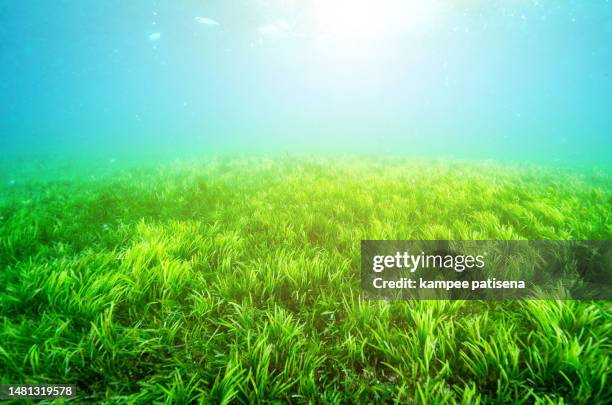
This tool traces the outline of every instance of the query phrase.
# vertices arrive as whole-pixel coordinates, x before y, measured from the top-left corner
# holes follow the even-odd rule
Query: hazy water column
[[[606,163],[611,150],[612,107],[612,5],[607,1],[577,2],[441,2],[430,5],[397,1],[315,2],[289,5],[285,2],[193,1],[109,1],[17,2],[0,0],[0,69],[1,141],[3,150],[32,151],[165,151],[291,151],[400,153],[417,156],[445,156],[567,162]]]

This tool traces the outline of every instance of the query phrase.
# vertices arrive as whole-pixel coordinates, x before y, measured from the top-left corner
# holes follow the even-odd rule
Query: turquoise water
[[[1,0],[0,5],[0,148],[7,154],[67,154],[115,156],[150,153],[169,155],[216,153],[362,153],[607,165],[612,151],[612,4],[608,1],[343,1],[121,1],[113,0],[17,1]]]

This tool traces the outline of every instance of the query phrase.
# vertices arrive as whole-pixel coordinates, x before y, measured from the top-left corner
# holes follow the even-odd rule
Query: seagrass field
[[[612,302],[604,300],[388,301],[365,300],[361,290],[362,240],[529,240],[597,240],[612,243],[612,2],[605,0],[307,0],[110,0],[0,1],[0,398],[9,384],[75,384],[76,398],[56,398],[55,403],[94,404],[586,404],[611,404]],[[597,286],[611,286],[609,258],[595,249],[575,256],[551,255],[591,297],[603,297]],[[546,279],[557,269],[533,248],[530,256],[505,254],[490,266],[519,273],[521,263],[546,262],[546,273],[527,267],[532,278]]]
[[[0,173],[0,383],[76,383],[78,403],[374,403],[611,403],[610,364],[612,325],[610,302],[544,301],[364,301],[360,299],[360,239],[611,239],[612,183],[609,172],[473,161],[458,162],[368,158],[210,158],[100,171],[86,169],[73,162],[40,166],[30,161],[3,161]]]

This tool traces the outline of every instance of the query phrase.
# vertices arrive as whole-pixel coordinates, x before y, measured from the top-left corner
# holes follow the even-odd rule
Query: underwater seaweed
[[[364,159],[260,159],[248,158],[167,164],[160,170],[120,169],[111,175],[88,179],[89,172],[61,181],[31,181],[19,192],[0,190],[0,311],[3,320],[0,329],[0,382],[76,383],[79,401],[152,403],[157,401],[214,403],[278,401],[296,403],[439,402],[462,403],[610,403],[612,396],[608,386],[612,326],[608,302],[538,301],[510,302],[426,301],[370,302],[360,299],[359,240],[369,239],[610,239],[610,180],[600,175],[594,185],[586,174],[535,167],[470,163]]]

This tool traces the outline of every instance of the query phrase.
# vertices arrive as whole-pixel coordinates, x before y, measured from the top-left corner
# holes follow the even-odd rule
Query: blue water
[[[602,164],[609,163],[612,150],[612,3],[604,0],[580,1],[350,1],[338,0],[316,1],[186,1],[0,0],[0,148],[6,153],[105,153],[111,155],[133,152],[190,153],[286,151],[292,153],[384,153],[417,156]]]

